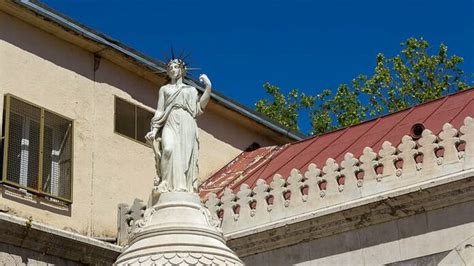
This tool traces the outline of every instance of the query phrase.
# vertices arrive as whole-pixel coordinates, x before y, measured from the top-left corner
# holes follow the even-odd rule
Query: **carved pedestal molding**
[[[121,255],[117,258],[116,265],[243,265],[239,258],[226,245],[220,227],[219,221],[214,219],[207,208],[201,205],[200,200],[197,194],[185,192],[169,192],[161,194],[158,201],[153,207],[146,209],[143,219],[137,220],[129,241],[129,245],[125,246]]]

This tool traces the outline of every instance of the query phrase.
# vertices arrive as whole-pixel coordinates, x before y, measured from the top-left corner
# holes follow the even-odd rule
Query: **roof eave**
[[[108,47],[130,58],[135,62],[151,71],[155,73],[161,73],[165,72],[164,63],[158,60],[146,57],[145,55],[141,54],[113,39],[107,36],[97,32],[72,20],[48,8],[44,5],[36,1],[26,0],[12,0],[12,2],[29,10],[40,16],[44,17],[70,30],[83,37],[101,45]],[[304,133],[293,131],[267,118],[261,114],[226,97],[214,90],[211,94],[211,98],[219,104],[244,116],[292,140],[301,140],[307,137]],[[194,86],[202,92],[204,89],[199,82],[188,76],[185,78],[186,82]]]

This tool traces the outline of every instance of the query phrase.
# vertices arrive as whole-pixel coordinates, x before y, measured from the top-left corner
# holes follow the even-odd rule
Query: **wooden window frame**
[[[138,122],[137,115],[137,109],[140,109],[150,113],[154,114],[154,112],[150,110],[133,103],[133,102],[127,100],[117,96],[114,96],[114,117],[113,121],[114,121],[113,125],[113,129],[114,133],[126,138],[130,140],[141,144],[146,146],[147,147],[151,147],[151,146],[147,141],[143,142],[138,140],[137,137],[138,132],[137,131],[138,125],[137,127]],[[132,105],[134,108],[134,138],[131,137],[117,131],[116,128],[117,108],[117,100],[120,100],[127,103]]]
[[[5,115],[5,118],[3,122],[3,126],[5,130],[3,138],[3,155],[2,176],[0,183],[25,190],[38,196],[47,197],[64,202],[71,205],[73,202],[74,161],[74,120],[36,104],[11,94],[4,94],[4,107],[3,111]],[[36,189],[13,182],[9,181],[7,178],[8,152],[8,148],[10,136],[9,135],[11,104],[11,100],[12,98],[16,100],[40,109],[41,114],[40,117],[40,125],[39,148],[37,187]],[[44,118],[45,111],[69,121],[71,124],[71,128],[70,132],[71,136],[71,156],[70,189],[71,195],[70,199],[65,198],[53,195],[42,190],[43,180],[43,168],[44,138],[45,116]]]

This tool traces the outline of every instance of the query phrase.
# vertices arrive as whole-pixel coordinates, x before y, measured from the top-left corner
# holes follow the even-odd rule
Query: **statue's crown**
[[[166,65],[166,69],[163,69],[159,71],[155,72],[156,73],[165,73],[167,72],[167,68],[173,63],[178,64],[183,71],[185,76],[188,71],[190,71],[197,70],[201,68],[189,67],[189,65],[185,62],[186,58],[190,55],[189,53],[185,55],[183,50],[176,58],[173,48],[171,48],[171,58],[168,57],[165,61],[168,61]]]
[[[170,62],[167,63],[167,67],[168,67],[173,63],[178,64],[182,69],[186,69],[187,67],[187,65],[183,59],[178,58],[174,58],[168,61]]]

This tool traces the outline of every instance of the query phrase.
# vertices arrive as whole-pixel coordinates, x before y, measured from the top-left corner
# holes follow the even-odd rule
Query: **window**
[[[7,95],[5,99],[4,112],[4,122],[3,161],[2,182],[25,189],[31,192],[37,193],[68,202],[72,202],[72,121],[45,109],[26,102],[11,95]]]
[[[136,140],[142,143],[146,143],[145,135],[149,132],[150,128],[150,123],[154,113],[147,110],[117,97],[115,99],[115,132],[128,137],[132,139]]]

